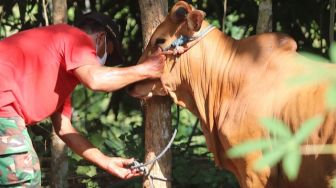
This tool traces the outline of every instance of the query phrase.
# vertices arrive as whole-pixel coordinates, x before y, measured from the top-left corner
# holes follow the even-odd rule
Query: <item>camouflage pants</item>
[[[19,188],[24,187],[31,187],[29,188],[41,187],[41,175],[39,161],[24,123],[21,118],[0,118],[0,187],[15,187]]]

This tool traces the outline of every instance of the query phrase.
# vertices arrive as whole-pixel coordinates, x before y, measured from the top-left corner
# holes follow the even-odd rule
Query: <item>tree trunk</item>
[[[145,161],[149,161],[156,157],[165,147],[168,143],[172,135],[171,106],[171,100],[167,97],[154,97],[146,102],[145,109]],[[140,0],[139,2],[141,14],[142,29],[144,46],[147,45],[151,35],[156,27],[162,22],[167,13],[168,4],[167,0],[160,1],[144,0]],[[171,161],[172,157],[171,150],[168,150],[164,156],[159,161],[148,167],[150,175],[161,178],[171,179]],[[143,187],[167,188],[171,188],[171,182],[153,179],[153,182],[146,176],[143,183]]]
[[[68,186],[67,178],[68,170],[67,147],[63,141],[58,137],[54,130],[55,129],[52,129],[51,140],[52,144],[51,145],[51,155],[52,153],[51,160],[51,187],[54,188],[67,188]],[[53,0],[52,3],[53,7],[52,12],[53,24],[64,23],[68,22],[67,21],[67,4],[66,0]]]
[[[144,47],[147,46],[149,39],[150,39],[151,35],[156,28],[164,19],[168,12],[168,1],[166,0],[157,1],[147,0],[139,0],[139,3],[141,14],[142,31],[143,41]]]
[[[335,2],[336,0],[330,0],[330,21],[329,36],[330,46],[334,41],[334,37],[335,21]]]
[[[272,32],[272,0],[261,0],[259,6],[259,11],[257,27],[257,33]]]
[[[63,23],[67,23],[67,0],[54,0],[52,1],[53,3],[53,22],[54,24]]]
[[[149,161],[156,157],[167,145],[172,135],[171,106],[171,102],[170,98],[166,97],[154,97],[146,102],[145,107],[145,162]],[[161,178],[171,180],[171,174],[171,169],[172,154],[170,149],[155,163],[147,167],[150,172],[150,175]],[[146,176],[143,183],[143,187],[148,188],[171,188],[171,181],[154,180],[152,181]]]
[[[222,30],[224,33],[225,29],[225,25],[227,13],[227,0],[224,0],[223,3],[223,11],[222,26]]]

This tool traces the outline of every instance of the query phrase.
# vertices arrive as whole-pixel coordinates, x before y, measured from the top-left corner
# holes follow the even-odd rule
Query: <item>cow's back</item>
[[[289,37],[285,35],[272,33],[253,36],[236,42],[237,46],[236,54],[234,60],[236,66],[240,66],[241,71],[245,77],[245,85],[241,90],[237,98],[228,104],[229,110],[223,110],[223,114],[219,115],[217,124],[221,126],[219,135],[223,148],[229,148],[246,140],[250,140],[256,138],[265,133],[258,119],[265,117],[275,117],[285,122],[293,132],[296,132],[304,121],[318,114],[324,114],[326,119],[323,125],[313,133],[305,144],[335,144],[336,123],[335,118],[335,113],[328,110],[325,104],[325,94],[327,89],[328,83],[313,84],[308,86],[294,85],[289,84],[292,79],[303,74],[309,75],[313,70],[315,66],[310,64],[309,60],[302,57],[296,52],[296,43]],[[264,176],[271,176],[266,183],[267,187],[328,187],[328,180],[332,178],[332,172],[336,167],[335,158],[331,155],[312,155],[303,157],[298,179],[294,182],[289,182],[282,170],[280,164],[271,170],[271,174]],[[245,162],[236,161],[231,164],[231,168],[236,170],[236,175],[240,179],[247,179]],[[323,69],[331,68],[336,70],[336,68],[325,64],[317,65]],[[257,158],[251,156],[244,159],[250,163]],[[264,181],[261,174],[259,181]],[[298,62],[300,60],[308,62]]]
[[[241,57],[249,58],[254,61],[254,62],[259,63],[265,62],[271,54],[278,50],[290,52],[295,52],[297,48],[297,44],[296,43],[292,38],[287,35],[280,33],[262,33],[264,34],[260,34],[256,35],[237,41],[238,44],[237,55]]]

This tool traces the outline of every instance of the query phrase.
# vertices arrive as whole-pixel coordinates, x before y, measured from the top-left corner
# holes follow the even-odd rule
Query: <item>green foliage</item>
[[[283,122],[276,119],[270,118],[263,118],[265,119],[261,119],[261,124],[268,129],[269,132],[273,135],[275,139],[279,138],[280,139],[285,139],[283,140],[290,138],[292,135],[289,129]]]
[[[298,59],[304,63],[308,63],[313,67],[310,72],[297,76],[293,78],[288,81],[291,85],[311,85],[321,81],[327,80],[331,80],[330,86],[328,88],[325,99],[326,99],[326,103],[329,109],[334,109],[336,106],[336,75],[333,69],[330,70],[319,67],[319,63],[330,63],[335,62],[336,50],[335,43],[333,43],[330,48],[329,51],[330,60],[327,59],[318,55],[305,52],[300,54],[304,55],[304,56],[312,61],[308,62],[304,60]]]
[[[94,182],[90,179],[85,179],[80,183],[83,183],[86,187],[87,188],[99,188],[100,187],[97,182]]]
[[[333,43],[330,48],[329,53],[330,59],[332,63],[336,63],[336,43]]]
[[[246,26],[242,25],[237,25],[237,21],[238,22],[242,19],[244,19],[245,15],[241,13],[240,14],[236,11],[235,11],[226,16],[225,27],[224,32],[229,34],[230,35],[235,39],[241,39],[248,36],[252,33],[253,29],[253,26],[249,26],[248,29]]]
[[[189,159],[185,159],[181,158],[182,156],[173,157],[173,177],[176,181],[174,183],[175,187],[193,187],[198,188],[207,187],[216,188],[220,187],[224,185],[227,187],[237,188],[239,187],[233,175],[224,170],[220,170],[213,165],[215,164],[211,161],[205,159],[207,158],[196,158],[196,156],[193,156]]]
[[[274,144],[269,143],[272,141],[270,140],[250,140],[252,141],[248,141],[243,144],[236,146],[230,149],[227,154],[228,154],[229,157],[234,158],[240,157],[248,154],[255,151],[264,150],[268,148]]]
[[[322,57],[319,55],[314,54],[306,52],[300,52],[300,54],[309,59],[315,62],[319,62],[328,63],[329,61],[327,58],[323,57]]]
[[[96,167],[94,166],[78,166],[76,172],[77,174],[81,175],[85,175],[89,177],[93,177],[93,176],[97,175]]]
[[[331,184],[332,188],[336,188],[336,179],[335,178],[333,179]]]
[[[227,171],[223,170],[220,170],[214,166],[213,157],[209,152],[206,146],[204,137],[202,134],[198,121],[190,112],[185,109],[181,109],[179,113],[179,122],[177,122],[178,116],[176,106],[173,106],[172,111],[174,115],[173,120],[173,124],[178,124],[178,132],[174,142],[173,151],[173,176],[174,180],[173,183],[174,187],[211,187],[216,188],[225,185],[228,187],[237,188],[239,187],[237,182],[233,175]]]
[[[326,98],[327,104],[330,109],[336,109],[336,82],[333,82],[329,88],[327,92],[327,94]]]
[[[271,136],[271,138],[267,139],[263,139],[246,142],[233,148],[228,151],[228,157],[240,157],[248,154],[252,152],[257,152],[262,151],[263,155],[261,159],[258,160],[255,165],[255,169],[258,171],[262,170],[267,167],[271,167],[283,160],[282,165],[285,172],[289,179],[293,180],[297,177],[299,168],[301,162],[301,158],[300,147],[304,141],[316,127],[322,123],[323,117],[317,116],[305,121],[295,135],[292,134],[286,125],[282,122],[276,119],[270,118],[265,118],[261,120],[261,124],[267,129]]]

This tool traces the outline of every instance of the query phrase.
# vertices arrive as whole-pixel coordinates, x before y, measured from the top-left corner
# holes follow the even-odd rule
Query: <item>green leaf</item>
[[[297,144],[301,144],[310,134],[315,128],[321,124],[323,120],[322,116],[318,115],[305,121],[301,126],[301,127],[298,131],[294,136],[294,140]]]
[[[97,175],[96,167],[94,166],[78,166],[76,170],[76,173],[80,175],[86,175],[90,177],[92,177],[96,175]]]
[[[288,127],[282,121],[272,118],[263,118],[260,120],[262,125],[268,129],[268,131],[276,137],[279,138],[290,138],[292,136],[291,132]]]
[[[310,86],[319,82],[324,79],[326,79],[326,76],[330,77],[331,74],[328,71],[326,74],[326,71],[320,67],[314,65],[318,65],[318,63],[310,63],[311,69],[312,71],[299,75],[291,76],[293,77],[288,78],[286,82],[289,86],[293,87],[298,86]]]
[[[100,135],[102,134],[96,133],[92,135],[91,135],[89,140],[90,140],[93,145],[97,147],[103,146],[101,145],[105,142],[105,138]]]
[[[334,44],[331,44],[329,52],[329,55],[332,63],[336,63],[336,43],[332,43]]]
[[[75,153],[72,153],[71,158],[78,162],[79,161],[83,159],[82,157]]]
[[[242,144],[238,145],[234,147],[227,151],[229,152],[227,153],[230,158],[234,158],[243,156],[247,154],[248,153],[256,151],[266,149],[264,148],[269,148],[271,145],[271,141],[269,140],[255,140],[251,141],[248,141]]]
[[[315,62],[321,62],[325,63],[330,61],[329,60],[321,56],[306,52],[300,52],[300,54],[309,59]]]
[[[329,88],[327,91],[326,96],[327,105],[330,110],[331,108],[331,110],[336,108],[336,83],[333,83]]]
[[[334,176],[332,180],[331,179],[331,184],[332,188],[336,188],[336,178]]]
[[[270,167],[274,166],[275,164],[279,162],[284,155],[287,150],[286,145],[280,145],[279,148],[274,149],[269,151],[265,153],[264,154],[262,158],[258,160],[254,166],[254,169],[258,171],[262,170],[267,167],[269,166]]]
[[[285,156],[283,160],[283,161],[282,165],[285,173],[290,181],[292,181],[296,179],[298,175],[299,169],[301,162],[301,157],[299,147],[298,147],[290,150]]]
[[[312,83],[316,81],[316,79],[310,75],[306,74],[302,74],[304,75],[299,75],[291,78],[287,80],[288,85],[291,86],[304,85]]]
[[[114,139],[113,141],[111,140],[105,140],[105,142],[104,142],[106,145],[107,146],[111,149],[121,150],[125,147],[122,142],[118,139]]]

